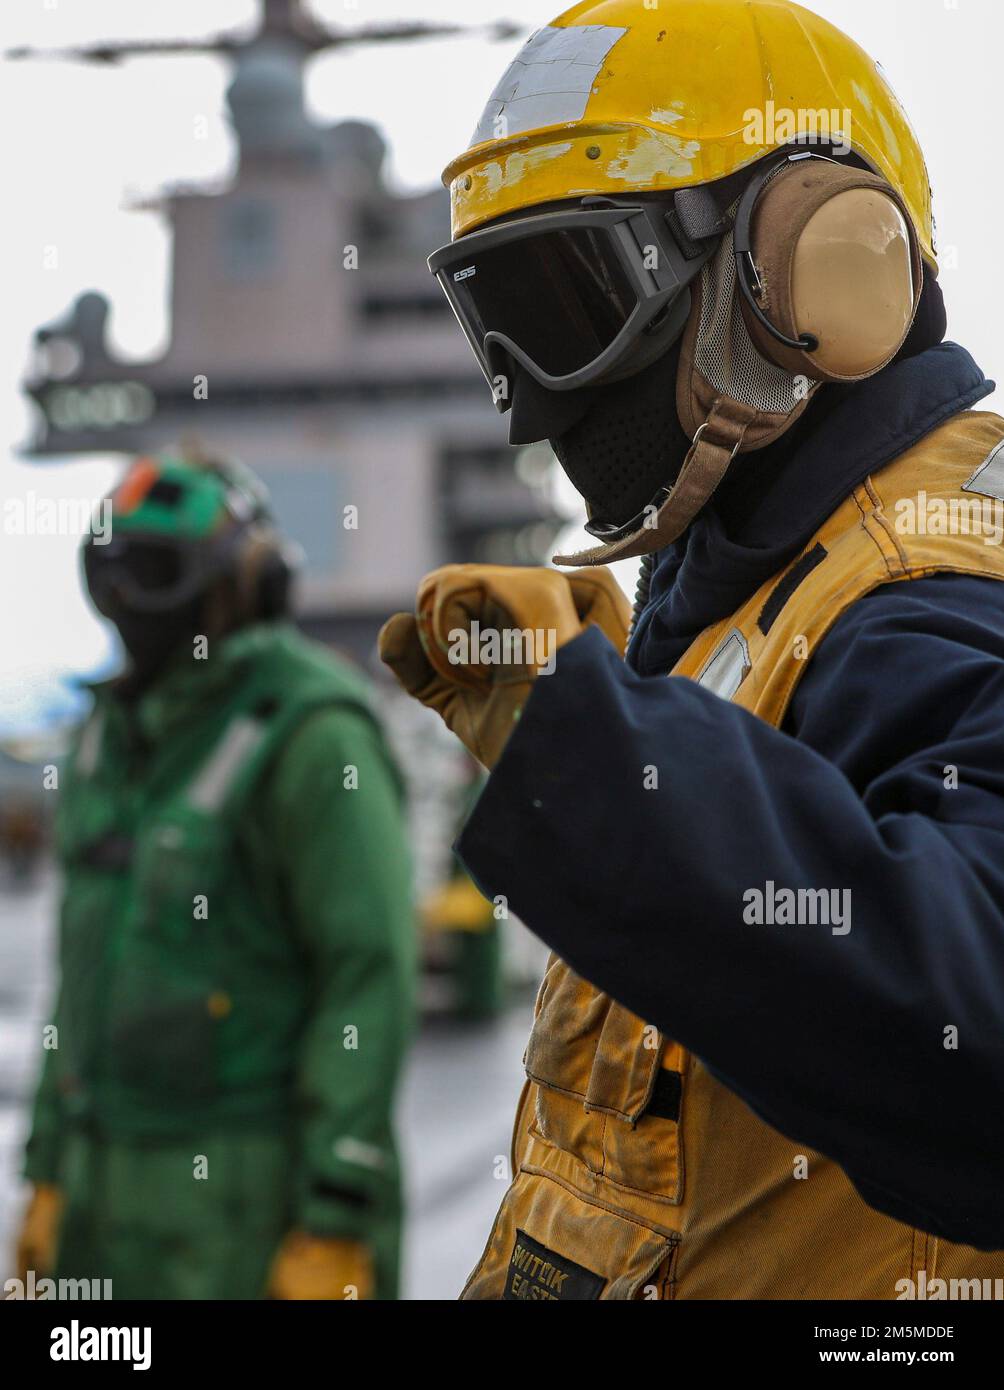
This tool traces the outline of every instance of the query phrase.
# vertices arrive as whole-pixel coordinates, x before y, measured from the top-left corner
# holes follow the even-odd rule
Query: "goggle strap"
[[[679,189],[674,193],[674,210],[687,237],[692,241],[699,241],[712,237],[724,235],[731,227],[730,208],[751,178],[749,169],[745,168],[715,183]]]

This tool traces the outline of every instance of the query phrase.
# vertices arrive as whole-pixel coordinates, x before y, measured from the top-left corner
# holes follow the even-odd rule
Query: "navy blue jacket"
[[[954,1241],[987,1249],[1004,1247],[1004,586],[995,580],[946,575],[881,588],[851,607],[823,642],[804,675],[780,732],[694,683],[662,678],[699,630],[727,615],[790,560],[853,487],[949,416],[983,398],[991,388],[963,348],[943,343],[851,389],[833,387],[826,408],[779,464],[738,478],[661,560],[625,665],[596,628],[559,650],[556,672],[538,684],[458,843],[458,853],[486,895],[505,894],[513,911],[582,976],[687,1047],[774,1128],[838,1161],[867,1203],[893,1217]],[[851,932],[836,936],[825,926],[751,925],[743,920],[744,893],[771,880],[779,887],[850,889]],[[643,768],[659,767],[659,790],[645,790]],[[949,1028],[958,1029],[958,1049],[944,1046]]]

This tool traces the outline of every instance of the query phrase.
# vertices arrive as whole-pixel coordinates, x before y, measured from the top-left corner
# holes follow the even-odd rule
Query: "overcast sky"
[[[0,499],[28,494],[100,496],[115,471],[111,459],[41,467],[18,462],[12,452],[27,433],[28,414],[18,389],[32,330],[63,312],[81,290],[98,288],[112,300],[111,338],[116,351],[139,358],[162,350],[166,339],[167,230],[158,215],[127,208],[169,182],[217,181],[232,169],[233,143],[225,119],[226,61],[201,56],[135,59],[113,69],[60,63],[0,63],[0,175],[3,197],[0,335]],[[841,27],[878,58],[903,101],[924,144],[934,187],[951,336],[967,345],[990,376],[1004,371],[1001,360],[999,63],[1004,29],[1000,0],[821,0],[812,7]],[[380,124],[392,150],[390,177],[402,189],[432,184],[446,161],[465,146],[486,97],[520,40],[499,44],[471,38],[354,49],[319,56],[309,65],[308,100],[318,121],[362,117]],[[0,731],[34,719],[40,697],[52,692],[54,673],[94,669],[108,644],[77,588],[73,537],[18,537],[0,532]],[[0,5],[0,49],[23,44],[50,46],[115,39],[193,37],[250,24],[257,8],[247,0],[5,0]],[[506,17],[536,28],[555,16],[535,0],[315,0],[312,9],[332,27],[421,18],[475,24]],[[59,252],[55,269],[44,266],[47,246]],[[200,116],[208,120],[208,138],[195,138]]]

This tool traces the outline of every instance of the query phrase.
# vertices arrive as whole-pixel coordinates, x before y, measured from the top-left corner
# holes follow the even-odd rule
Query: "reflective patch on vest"
[[[83,729],[78,747],[75,769],[80,776],[89,777],[96,771],[103,739],[104,721],[104,712],[97,712],[88,720]]]
[[[726,636],[705,664],[697,678],[697,683],[728,700],[732,700],[751,666],[746,638],[736,628]]]
[[[490,95],[471,141],[471,146],[493,139],[501,139],[533,129],[582,120],[598,72],[616,42],[628,32],[625,27],[593,26],[544,27],[534,33],[501,77]]]
[[[1004,501],[1004,440],[1001,440],[963,486],[962,490]]]
[[[333,1143],[332,1152],[335,1157],[345,1162],[373,1170],[381,1170],[385,1165],[385,1153],[378,1146],[351,1136],[342,1136]]]
[[[606,1283],[605,1279],[587,1268],[551,1250],[529,1237],[522,1230],[517,1230],[502,1296],[503,1300],[514,1301],[526,1300],[531,1301],[586,1301],[598,1299]]]
[[[221,740],[191,784],[188,793],[189,804],[196,809],[209,813],[218,811],[223,805],[246,759],[250,757],[265,737],[266,727],[262,722],[242,715],[232,721]]]

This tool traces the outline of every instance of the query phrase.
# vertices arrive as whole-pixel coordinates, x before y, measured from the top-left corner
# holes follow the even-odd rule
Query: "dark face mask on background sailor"
[[[129,659],[129,670],[127,674],[127,689],[136,693],[148,687],[174,659],[186,649],[191,653],[196,637],[205,631],[205,600],[201,595],[176,611],[153,614],[122,609],[114,616],[113,621]]]

